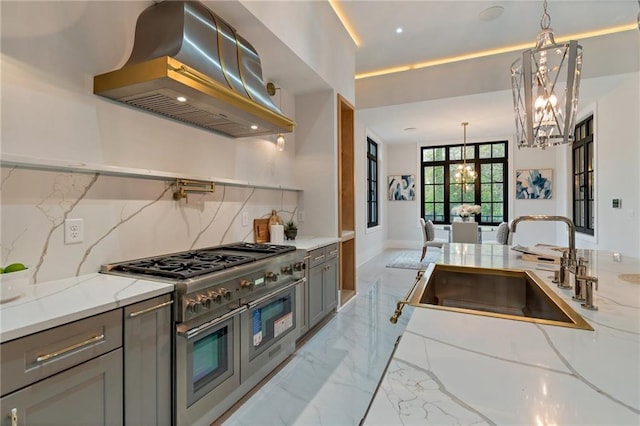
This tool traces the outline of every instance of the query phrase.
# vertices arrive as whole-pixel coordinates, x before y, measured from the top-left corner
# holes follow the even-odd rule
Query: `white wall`
[[[124,106],[93,94],[93,76],[119,68],[130,53],[137,14],[149,3],[143,2],[57,2],[48,3],[10,2],[2,6],[2,32],[2,152],[138,168],[256,181],[266,184],[294,186],[290,170],[295,137],[291,136],[289,140],[292,149],[281,155],[268,147],[274,144],[274,137],[235,139],[202,130]],[[295,105],[284,87],[283,94],[283,112],[295,119]],[[19,29],[18,22],[31,27],[41,22],[46,23],[46,31],[27,31]]]
[[[363,126],[356,110],[355,127],[355,142],[354,146],[355,154],[355,183],[356,187],[355,198],[356,231],[357,239],[356,249],[357,253],[356,259],[359,266],[381,252],[386,247],[388,235],[387,206],[386,187],[387,165],[387,145],[383,143],[383,139],[372,131]],[[371,137],[378,145],[378,173],[379,185],[378,189],[379,199],[379,225],[372,228],[367,228],[367,137]]]
[[[296,147],[296,159],[295,163],[296,177],[296,183],[305,189],[301,202],[300,208],[304,215],[304,222],[300,223],[299,234],[307,235],[337,237],[338,228],[337,197],[338,190],[337,175],[337,98],[335,92],[330,90],[316,93],[307,94],[297,97],[297,133],[299,142]]]
[[[640,257],[640,221],[638,217],[640,199],[638,166],[640,157],[640,133],[638,123],[640,99],[640,73],[603,77],[588,82],[589,97],[597,97],[597,101],[581,108],[579,118],[583,118],[593,112],[596,120],[596,143],[597,193],[596,236],[592,238],[578,236],[576,240],[577,247],[617,251],[627,256]],[[509,172],[509,218],[534,214],[571,216],[571,205],[570,146],[560,146],[544,150],[515,148],[512,137],[497,137],[492,140],[509,140],[510,157]],[[422,236],[416,222],[420,211],[418,202],[387,202],[386,214],[381,215],[381,226],[388,229],[388,245],[392,247],[419,247]],[[554,174],[553,197],[548,200],[516,200],[514,184],[516,169],[551,168]],[[568,244],[567,227],[563,224],[536,222],[521,222],[513,239],[515,244],[532,245],[539,242],[564,245]],[[386,146],[386,174],[380,178],[385,181],[388,174],[419,174],[419,147],[414,144],[388,144]],[[612,209],[611,198],[622,198],[623,209]],[[461,142],[457,141],[425,141],[423,145],[439,145]],[[368,123],[358,122],[356,128],[365,128]],[[358,215],[358,221],[366,221],[366,215]],[[482,142],[469,137],[468,143]],[[359,244],[358,255],[364,255],[360,248],[363,244]],[[361,179],[366,179],[366,170],[363,170]],[[361,150],[362,156],[366,155],[366,150]],[[362,139],[367,136],[360,134],[358,138]]]
[[[284,2],[270,1],[245,1],[240,2],[250,11],[299,57],[325,81],[353,105],[355,101],[355,81],[353,77],[355,73],[355,45],[328,2],[306,1],[288,1]]]
[[[418,226],[419,212],[419,197],[416,193],[416,198],[412,201],[387,201],[388,235],[390,247],[403,247],[420,248],[422,244],[422,233]],[[413,175],[416,183],[416,190],[419,190],[418,149],[415,144],[402,144],[400,145],[388,145],[387,150],[387,175],[381,176],[385,189],[381,196],[388,200],[387,188],[389,175]]]
[[[638,126],[640,114],[640,73],[629,74],[597,102],[595,115],[596,183],[596,235],[592,238],[579,238],[578,242],[584,246],[616,251],[629,256],[640,257],[640,220],[638,216],[640,209],[640,131]],[[615,198],[622,199],[622,208],[614,209],[611,202]]]

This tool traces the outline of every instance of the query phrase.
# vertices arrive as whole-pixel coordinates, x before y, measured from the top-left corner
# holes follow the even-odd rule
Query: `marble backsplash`
[[[174,188],[171,182],[158,180],[96,174],[73,173],[6,167],[1,167],[1,266],[20,261],[29,267],[31,284],[97,272],[102,264],[240,241],[254,241],[253,218],[268,218],[274,208],[284,221],[295,218],[300,192],[292,190],[268,189],[217,184],[215,192],[207,194],[189,194],[186,200],[174,201],[173,196]],[[83,218],[83,241],[75,244],[64,244],[64,220]],[[242,224],[242,212],[247,212],[249,219],[247,226]]]

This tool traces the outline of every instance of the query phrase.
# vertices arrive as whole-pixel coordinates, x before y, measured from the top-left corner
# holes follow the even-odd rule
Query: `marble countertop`
[[[306,236],[297,236],[295,240],[287,240],[282,243],[288,245],[293,245],[297,248],[309,251],[334,243],[341,241],[339,238],[328,237]]]
[[[173,292],[173,285],[156,281],[142,280],[98,273],[86,275],[27,286],[25,295],[14,300],[5,302],[0,305],[0,342],[4,342],[67,323],[168,293]]]
[[[25,295],[13,300],[0,304],[0,342],[4,342],[127,305],[174,291],[172,284],[105,274],[96,273],[86,275],[27,286]],[[338,238],[307,236],[300,236],[295,239],[284,243],[308,251],[338,242]]]
[[[523,261],[517,252],[501,245],[447,244],[443,248],[439,263],[486,267],[528,269],[532,271],[560,296],[595,329],[590,331],[431,309],[405,307],[403,314],[411,317],[374,398],[366,419],[366,425],[413,424],[458,424],[462,425],[481,424],[640,424],[640,284],[636,281],[640,270],[640,259],[623,258],[617,263],[610,252],[579,251],[578,255],[587,258],[589,274],[599,277],[599,288],[594,294],[594,303],[600,310],[594,311],[585,310],[571,300],[572,290],[560,290],[551,280],[553,265]],[[431,264],[424,277],[434,268]]]

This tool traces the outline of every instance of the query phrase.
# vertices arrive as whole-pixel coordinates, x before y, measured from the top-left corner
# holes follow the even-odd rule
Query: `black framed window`
[[[379,218],[378,175],[378,144],[367,136],[367,227],[369,228],[374,227],[379,225]]]
[[[590,235],[594,235],[595,222],[594,175],[594,164],[593,160],[594,150],[593,119],[593,114],[591,116],[577,124],[575,130],[575,140],[572,146],[573,206],[573,221],[576,227],[576,231],[582,233]]]
[[[477,177],[473,183],[464,185],[455,181],[455,173],[463,162],[463,145],[453,145],[426,147],[421,147],[421,216],[436,223],[451,223],[455,217],[451,210],[461,204],[480,204],[482,211],[475,220],[483,225],[495,225],[507,220],[507,194],[508,146],[507,141],[496,141],[471,144],[467,144],[465,154],[466,163],[477,173]]]

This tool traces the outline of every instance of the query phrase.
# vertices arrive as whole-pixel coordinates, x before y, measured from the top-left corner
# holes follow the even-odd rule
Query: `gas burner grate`
[[[113,269],[125,272],[176,279],[186,279],[218,271],[224,269],[254,261],[252,257],[218,254],[206,250],[204,251],[198,251],[179,253],[169,256],[146,259],[119,264]]]

